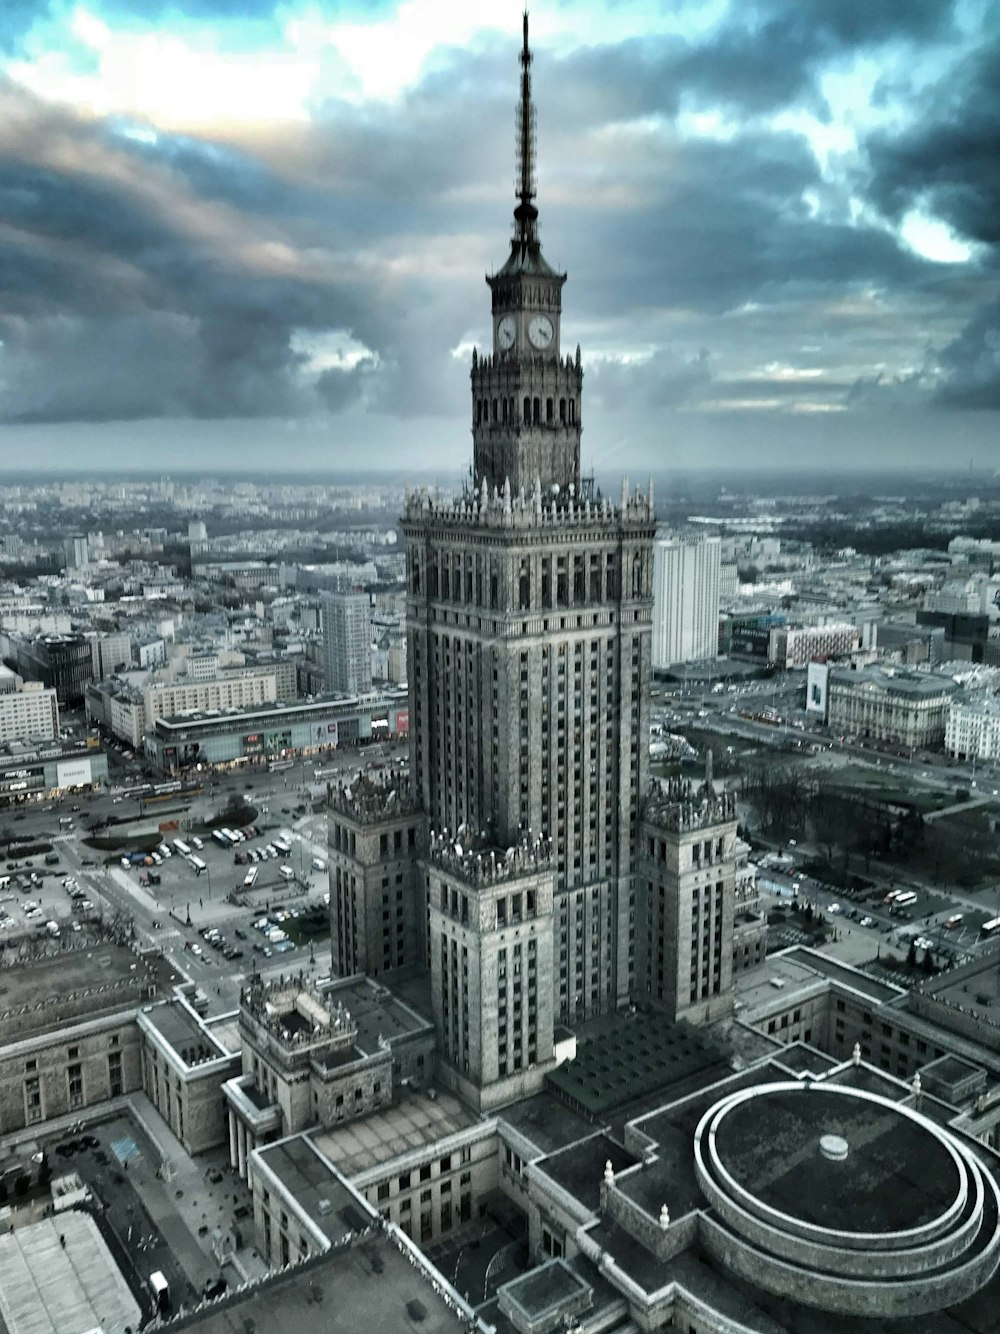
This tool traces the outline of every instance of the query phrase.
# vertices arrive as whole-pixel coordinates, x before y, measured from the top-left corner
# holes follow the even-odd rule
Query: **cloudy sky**
[[[490,342],[487,272],[506,258],[513,196],[520,6],[515,0],[1,0],[0,5],[0,467],[263,468],[426,467],[457,475],[470,458],[468,369],[472,346]],[[1000,0],[541,0],[532,7],[540,224],[546,258],[565,270],[563,345],[581,344],[585,363],[584,458],[598,469],[697,467],[1000,467]]]

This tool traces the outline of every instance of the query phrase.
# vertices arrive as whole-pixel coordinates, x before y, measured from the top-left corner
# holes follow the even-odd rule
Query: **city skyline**
[[[71,8],[29,2],[0,20],[6,111],[0,311],[0,430],[4,467],[187,470],[210,461],[221,469],[428,468],[459,476],[466,465],[471,348],[489,346],[482,277],[504,262],[520,5],[241,6],[205,1],[142,8],[98,0]],[[535,6],[531,12],[538,81],[540,232],[553,263],[573,276],[565,345],[583,344],[587,396],[582,465],[604,472],[716,467],[904,469],[948,462],[991,468],[1000,398],[994,171],[998,8],[987,2],[843,6],[678,4]]]

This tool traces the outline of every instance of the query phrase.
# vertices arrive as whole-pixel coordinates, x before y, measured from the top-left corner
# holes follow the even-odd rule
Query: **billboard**
[[[312,744],[317,747],[326,747],[337,748],[339,739],[339,725],[337,721],[325,723],[319,723],[312,727]]]
[[[405,709],[398,709],[396,712],[396,733],[400,736],[407,735],[409,731],[409,708]]]
[[[25,769],[16,769],[4,772],[0,777],[0,792],[16,793],[21,792],[36,791],[44,787],[44,777],[41,771],[32,771]]]
[[[820,716],[825,722],[827,714],[827,703],[829,668],[827,663],[813,661],[808,664],[807,675],[806,711]]]
[[[57,779],[56,786],[60,788],[88,785],[92,782],[91,760],[87,758],[61,762],[57,763]]]

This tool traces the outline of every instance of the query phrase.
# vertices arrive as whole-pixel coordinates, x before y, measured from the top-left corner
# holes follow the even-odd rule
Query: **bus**
[[[258,867],[254,865],[248,869],[243,882],[244,888],[251,888],[256,880],[258,872]]]
[[[288,856],[291,850],[291,844],[283,837],[278,837],[273,840],[273,845],[282,856]]]
[[[980,936],[983,938],[988,938],[993,936],[1000,932],[1000,916],[983,923],[980,929]]]
[[[189,863],[198,875],[207,869],[206,863],[199,857],[193,853],[188,856]]]
[[[200,852],[204,846],[202,839],[194,835],[191,840],[194,849]]]
[[[960,926],[964,919],[964,914],[959,913],[949,916],[943,923],[944,930],[952,930]]]
[[[179,838],[172,841],[172,846],[177,852],[183,856],[189,856],[191,852],[190,846],[185,842]]]
[[[212,839],[221,847],[225,849],[231,846],[230,841],[223,830],[217,829],[212,831]]]
[[[230,841],[230,844],[234,846],[245,841],[245,836],[240,831],[228,827],[224,827],[223,831]]]
[[[276,760],[269,761],[268,766],[269,772],[279,772],[293,768],[294,761],[290,759]]]

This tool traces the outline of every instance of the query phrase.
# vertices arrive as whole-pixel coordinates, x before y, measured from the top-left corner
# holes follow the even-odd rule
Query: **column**
[[[247,1140],[245,1127],[240,1121],[237,1126],[238,1146],[238,1168],[240,1177],[245,1180],[247,1175],[246,1161],[247,1153]]]
[[[230,1108],[228,1113],[229,1131],[230,1161],[231,1167],[236,1168],[238,1163],[237,1123],[234,1111]]]

